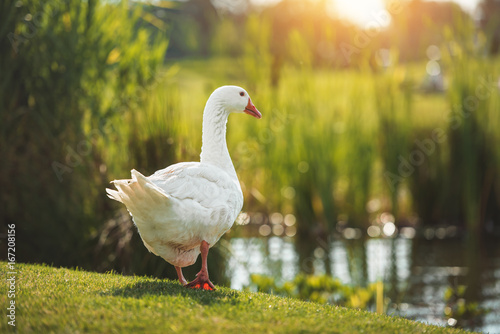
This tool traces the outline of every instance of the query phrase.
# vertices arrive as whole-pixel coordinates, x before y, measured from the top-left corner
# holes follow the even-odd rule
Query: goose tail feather
[[[107,188],[106,191],[108,197],[124,204],[133,216],[140,215],[146,209],[150,210],[155,207],[162,206],[169,202],[169,198],[162,190],[146,177],[135,169],[131,170],[132,179],[115,180],[110,183],[114,184],[117,190]]]

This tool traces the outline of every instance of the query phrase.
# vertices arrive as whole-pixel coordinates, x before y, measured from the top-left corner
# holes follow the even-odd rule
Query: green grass
[[[43,265],[17,264],[16,299],[16,326],[19,333],[113,333],[136,332],[159,333],[213,333],[217,332],[294,333],[467,333],[462,330],[432,326],[410,320],[330,305],[325,305],[278,297],[262,293],[242,292],[220,287],[214,292],[188,290],[173,281],[141,277],[122,276],[115,273],[102,274],[68,269],[58,269]],[[2,305],[7,305],[7,284],[3,283],[0,289]],[[3,316],[0,331],[4,333],[12,329]],[[7,262],[1,262],[1,276],[6,278]]]

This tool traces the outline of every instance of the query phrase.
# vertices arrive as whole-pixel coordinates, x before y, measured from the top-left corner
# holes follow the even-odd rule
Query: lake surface
[[[444,326],[456,323],[453,319],[448,323],[445,313],[448,306],[454,307],[466,301],[465,306],[477,301],[477,309],[488,309],[485,314],[466,317],[458,320],[460,325],[468,329],[490,333],[500,333],[500,243],[498,239],[485,242],[468,242],[458,238],[445,239],[404,237],[400,236],[392,238],[338,239],[329,240],[327,245],[319,243],[310,256],[299,256],[294,239],[287,237],[259,237],[231,238],[227,247],[230,251],[227,268],[232,288],[241,289],[250,283],[250,275],[254,273],[272,276],[279,282],[291,280],[301,271],[319,274],[328,272],[345,284],[364,285],[382,280],[384,284],[384,297],[390,298],[387,313],[402,316],[420,321]],[[447,304],[445,300],[445,291],[450,288],[460,291],[461,286],[467,286],[466,291],[461,291],[454,304]]]

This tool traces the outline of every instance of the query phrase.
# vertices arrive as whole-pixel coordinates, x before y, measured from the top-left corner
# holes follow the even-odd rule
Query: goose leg
[[[202,266],[200,272],[196,275],[196,279],[184,286],[190,288],[208,290],[215,290],[215,287],[209,279],[208,271],[207,266],[207,257],[209,249],[209,245],[206,241],[202,241],[200,248],[202,259]]]
[[[182,272],[182,268],[177,266],[175,266],[175,270],[176,269],[179,281],[182,285],[186,285],[187,284],[187,280],[184,277]]]

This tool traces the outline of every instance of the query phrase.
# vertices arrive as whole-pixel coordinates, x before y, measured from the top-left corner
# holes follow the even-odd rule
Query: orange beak
[[[259,112],[253,104],[250,98],[249,98],[247,106],[245,108],[244,112],[250,115],[259,119],[263,118],[262,117],[261,113]]]

